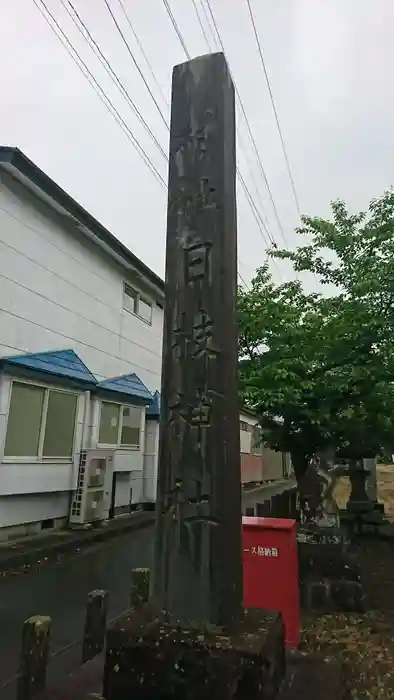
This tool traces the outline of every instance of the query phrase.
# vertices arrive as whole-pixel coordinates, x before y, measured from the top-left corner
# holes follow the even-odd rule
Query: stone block
[[[169,700],[202,700],[206,698],[248,700],[255,698],[261,700],[274,700],[285,674],[286,664],[283,623],[279,614],[256,610],[245,611],[241,620],[231,628],[222,628],[210,625],[203,629],[192,625],[182,626],[170,620],[168,615],[156,610],[148,604],[132,612],[130,616],[117,622],[107,633],[106,657],[103,694],[107,700],[155,700],[162,698]]]
[[[342,529],[335,527],[324,528],[307,526],[299,526],[297,530],[297,541],[301,544],[305,543],[327,545],[341,545],[346,546],[348,543],[348,538],[346,533]]]
[[[312,580],[308,580],[303,583],[301,590],[301,597],[302,605],[307,611],[322,612],[326,612],[331,609],[332,606],[330,600],[330,587],[328,581]]]
[[[82,663],[85,663],[93,658],[103,650],[105,639],[108,604],[108,593],[104,590],[98,589],[89,593],[87,602],[83,642],[82,649]]]
[[[37,697],[45,690],[47,668],[49,653],[51,622],[51,617],[37,615],[26,620],[23,625],[19,672],[16,696],[18,700],[29,700]]]
[[[364,595],[361,583],[359,581],[349,580],[331,581],[331,596],[335,609],[347,612],[356,612],[361,613],[365,612],[364,599]]]
[[[360,613],[364,612],[364,596],[361,583],[357,581],[347,580],[331,580],[327,578],[318,580],[312,577],[303,582],[301,593],[301,597],[303,608],[311,612],[328,613],[340,611],[345,612],[355,612]]]
[[[355,556],[341,546],[335,545],[322,545],[307,543],[299,543],[299,575],[301,580],[312,574],[321,578],[328,577],[332,579],[342,579],[359,581],[360,577],[360,568]]]
[[[330,662],[314,655],[297,654],[297,657],[291,659],[288,665],[288,671],[286,679],[281,688],[277,700],[344,700],[349,697],[348,692],[343,665],[339,662]]]

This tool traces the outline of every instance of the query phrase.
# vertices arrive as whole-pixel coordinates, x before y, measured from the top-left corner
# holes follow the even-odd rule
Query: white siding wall
[[[61,217],[54,214],[7,174],[0,175],[0,356],[73,348],[99,381],[134,371],[152,392],[160,387],[163,312],[147,289],[140,290],[152,303],[152,325],[148,324],[123,309],[123,284],[125,279],[138,290],[138,285],[132,277]],[[0,527],[4,527],[68,516],[69,492],[76,487],[78,463],[74,463],[15,463],[3,462],[0,466]],[[133,502],[141,498],[142,488],[143,449],[130,451],[116,451],[114,469],[120,473],[116,493],[116,505],[124,505],[129,502],[130,488],[133,488]],[[84,447],[96,447],[98,424],[97,402],[93,401],[86,416],[83,399],[79,409],[75,451],[79,452],[82,442]],[[9,398],[10,379],[0,376],[0,463],[3,453]],[[142,432],[141,446],[146,442]]]
[[[144,500],[152,502],[156,500],[157,481],[158,461],[159,437],[159,425],[158,421],[147,421],[146,425],[145,440],[145,446],[143,472],[143,490]]]
[[[0,497],[0,542],[3,538],[1,532],[1,528],[8,528],[27,523],[31,523],[40,522],[47,519],[62,519],[69,512],[69,492],[45,494],[32,494],[28,496]],[[21,529],[20,535],[28,534],[28,532]]]
[[[252,445],[251,436],[252,438],[251,433],[243,430],[240,430],[240,449],[241,453],[250,453],[251,451],[251,443]]]
[[[248,431],[240,430],[240,449],[241,453],[245,453],[247,454],[251,453],[252,445],[252,433]],[[249,426],[255,427],[257,421],[250,416],[241,412],[240,415],[240,421],[245,423]]]
[[[39,204],[24,188],[6,175],[1,175],[0,188],[0,356],[57,349],[73,348],[99,380],[132,372],[136,373],[151,391],[160,388],[162,330],[163,312],[154,302],[152,326],[122,309],[124,270],[76,231],[72,231],[44,205]]]

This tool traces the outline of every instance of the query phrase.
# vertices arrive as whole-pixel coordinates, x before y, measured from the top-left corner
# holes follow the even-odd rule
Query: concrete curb
[[[115,521],[113,526],[104,527],[87,531],[70,531],[70,535],[63,535],[64,539],[43,543],[37,542],[37,546],[24,549],[22,544],[16,551],[11,550],[0,553],[0,573],[30,565],[45,558],[50,559],[60,554],[64,554],[77,548],[81,550],[93,544],[112,539],[128,532],[146,527],[154,523],[155,517],[155,513],[151,511],[147,512],[136,513],[119,521]]]

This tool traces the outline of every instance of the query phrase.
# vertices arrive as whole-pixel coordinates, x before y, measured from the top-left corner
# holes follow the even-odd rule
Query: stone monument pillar
[[[286,666],[283,623],[279,614],[256,610],[242,611],[241,501],[236,308],[237,281],[235,117],[234,90],[224,54],[212,54],[175,67],[173,74],[166,259],[166,271],[160,437],[154,570],[151,600],[133,608],[129,616],[113,626],[107,633],[104,691],[105,700],[144,700],[156,698],[199,700],[203,698],[250,700],[276,697]]]
[[[236,309],[237,279],[237,249],[235,179],[236,172],[234,90],[224,56],[216,53],[176,67],[173,75],[167,231],[166,280],[161,401],[162,405],[157,501],[156,546],[153,593],[160,606],[181,620],[196,619],[226,624],[240,615],[242,600],[241,537],[241,498]]]

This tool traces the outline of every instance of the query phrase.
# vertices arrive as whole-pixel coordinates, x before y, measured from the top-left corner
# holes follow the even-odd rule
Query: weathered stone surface
[[[137,568],[132,570],[132,582],[130,602],[132,607],[137,607],[147,602],[149,597],[150,588],[151,572],[150,568]]]
[[[164,318],[160,437],[153,596],[159,605],[178,619],[196,619],[225,624],[240,617],[242,606],[240,438],[237,375],[237,337],[236,314],[237,277],[235,115],[234,89],[224,55],[219,53],[200,57],[175,67],[173,71],[166,257],[166,288]]]
[[[350,551],[347,539],[340,530],[332,531],[328,537],[322,533],[320,529],[302,528],[298,534],[304,540],[298,542],[299,562],[299,574],[302,606],[307,610],[325,612],[340,610],[357,612],[363,609],[363,590],[361,580],[359,563],[356,554]]]
[[[349,512],[356,513],[361,513],[373,510],[373,502],[369,499],[366,488],[366,482],[369,472],[363,467],[363,460],[353,460],[350,465],[349,473],[349,477],[351,485],[351,490],[348,502],[346,507]]]
[[[348,691],[346,686],[344,668],[341,663],[328,662],[320,657],[298,654],[289,661],[286,679],[278,695],[277,700],[345,700],[348,696]]]
[[[41,692],[45,689],[50,638],[51,618],[46,616],[41,616],[37,615],[30,618],[25,621],[23,627],[19,672],[19,676],[17,686],[17,700],[27,700],[38,697]]]
[[[334,527],[324,528],[313,526],[299,526],[297,529],[297,543],[307,543],[325,545],[341,545],[346,546],[349,542],[349,538],[345,532],[339,528]]]
[[[362,613],[365,609],[364,602],[364,595],[361,583],[359,581],[339,579],[339,580],[324,578],[318,579],[311,577],[306,579],[303,583],[301,591],[301,599],[303,607],[309,611],[324,613],[336,612],[337,611]]]
[[[299,576],[302,579],[312,573],[316,578],[317,576],[359,581],[360,579],[360,568],[356,556],[337,545],[319,545],[308,543],[303,543],[299,545]]]
[[[108,594],[106,590],[97,589],[89,593],[87,603],[84,633],[82,649],[82,662],[83,664],[92,659],[103,650],[104,646],[106,630],[108,603]]]
[[[208,625],[203,629],[191,624],[185,627],[171,621],[169,616],[147,605],[135,611],[129,618],[121,620],[108,631],[103,693],[106,700],[156,700],[161,697],[170,700],[202,700],[206,698],[248,700],[273,700],[276,696],[281,682],[284,677],[286,664],[283,624],[279,614],[256,610],[248,610],[237,624],[227,627]]]

